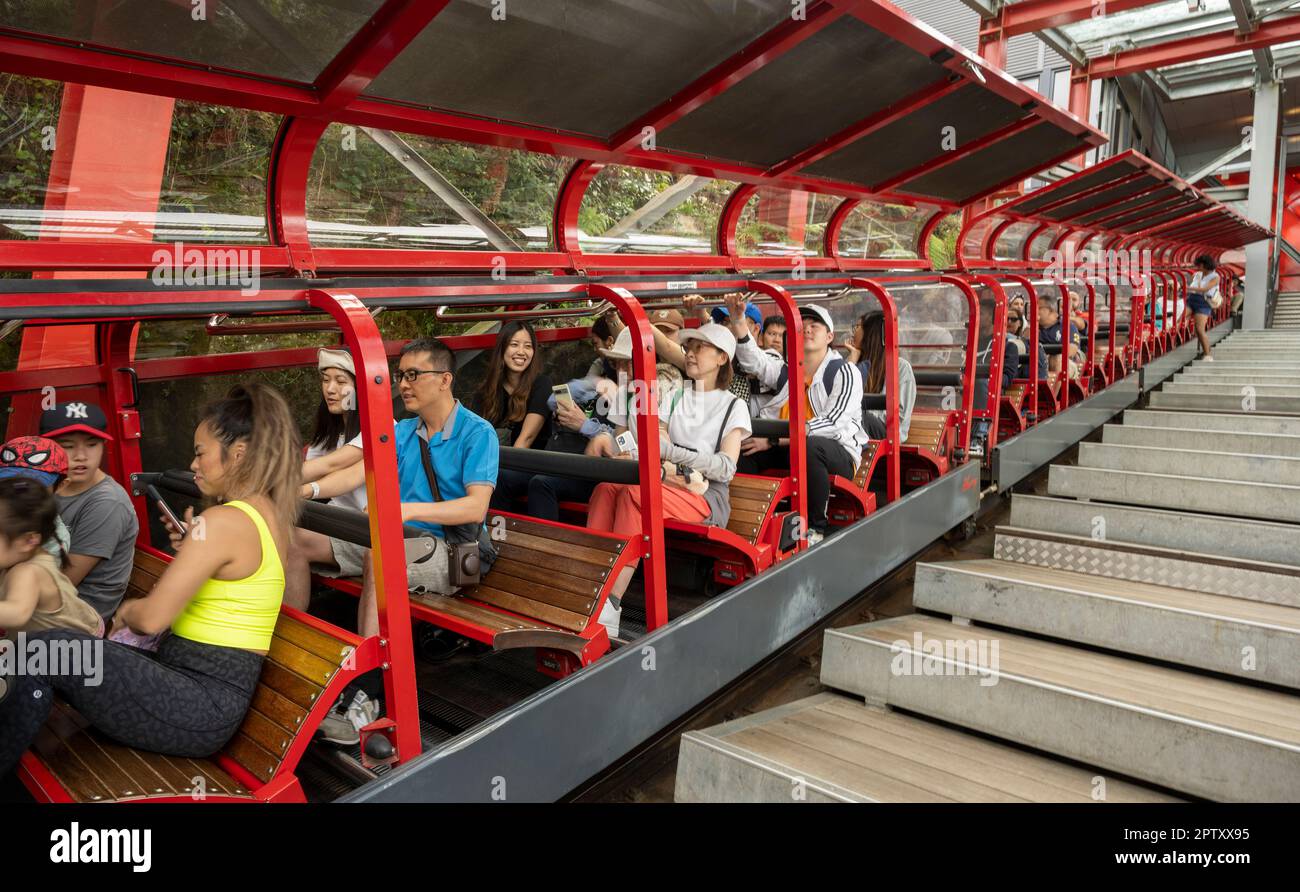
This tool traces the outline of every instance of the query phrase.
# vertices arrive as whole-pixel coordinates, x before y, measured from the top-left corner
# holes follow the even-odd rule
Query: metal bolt
[[[387,647],[388,643],[386,639],[381,638],[379,641],[379,645],[382,647]]]
[[[376,375],[374,378],[374,382],[377,384],[383,384],[383,379],[382,375]]]
[[[381,434],[378,440],[382,443],[388,442],[388,436],[385,434]]]
[[[391,668],[390,663],[386,662],[383,662],[380,668],[386,671],[390,669]]]

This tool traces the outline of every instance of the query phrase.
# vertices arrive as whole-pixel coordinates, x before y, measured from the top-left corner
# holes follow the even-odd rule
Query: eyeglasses
[[[1022,321],[1021,317],[1017,316],[1008,316],[1008,322],[1013,323],[1018,323]]]
[[[408,383],[415,383],[420,375],[429,374],[455,374],[450,370],[420,370],[412,369],[400,370],[394,371],[394,379],[399,381],[403,380]]]

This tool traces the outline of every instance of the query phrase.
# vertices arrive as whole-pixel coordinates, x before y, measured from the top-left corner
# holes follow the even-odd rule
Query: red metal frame
[[[1231,53],[1254,50],[1300,39],[1300,15],[1263,20],[1254,31],[1242,35],[1234,29],[1183,38],[1114,53],[1089,60],[1086,72],[1090,80],[1113,78],[1148,70],[1200,60]]]

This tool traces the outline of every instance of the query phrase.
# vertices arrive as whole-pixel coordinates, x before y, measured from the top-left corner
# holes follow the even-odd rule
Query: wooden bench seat
[[[914,486],[923,485],[949,471],[956,430],[953,426],[950,413],[918,410],[912,413],[907,439],[902,443],[902,478],[905,485]]]
[[[762,571],[794,552],[796,544],[791,530],[786,549],[782,547],[782,535],[789,513],[778,511],[778,504],[792,493],[792,486],[787,474],[776,476],[736,474],[729,485],[730,515],[726,527],[666,519],[665,528],[674,534],[672,541],[675,548],[714,558],[713,578],[719,585],[732,586]]]
[[[870,491],[869,485],[876,469],[884,460],[884,441],[872,440],[864,448],[854,477],[850,479],[836,475],[831,477],[831,497],[828,505],[827,518],[832,525],[841,526],[850,524],[874,512],[877,506],[876,494]]]
[[[478,585],[467,587],[450,596],[411,593],[411,616],[501,650],[530,647],[539,649],[539,670],[560,677],[599,658],[611,646],[604,626],[598,622],[599,613],[622,569],[634,563],[641,556],[628,537],[592,531],[568,525],[540,521],[505,512],[493,512],[486,518],[500,556]],[[354,595],[360,592],[360,579],[319,579],[322,583]]]
[[[220,752],[207,759],[167,756],[121,746],[88,726],[67,704],[57,703],[47,724],[20,763],[19,776],[37,799],[54,802],[154,801],[306,801],[295,772],[312,736],[348,681],[380,664],[376,639],[365,640],[286,606],[281,612],[250,708],[239,730]],[[147,595],[169,560],[157,552],[138,547],[127,597]]]

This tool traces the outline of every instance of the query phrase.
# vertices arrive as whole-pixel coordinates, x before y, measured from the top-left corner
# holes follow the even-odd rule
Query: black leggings
[[[823,436],[811,436],[806,439],[808,456],[807,492],[808,496],[809,524],[812,529],[825,534],[828,526],[827,512],[830,489],[830,476],[835,475],[850,478],[854,476],[855,466],[845,449],[836,441]],[[738,470],[744,473],[759,473],[768,469],[789,466],[789,448],[772,448],[765,451],[739,458]]]
[[[16,675],[8,679],[13,688],[0,704],[0,777],[12,770],[48,716],[56,691],[96,728],[126,746],[182,757],[203,758],[218,752],[241,725],[260,677],[264,656],[243,649],[202,644],[171,634],[154,653],[72,631],[56,630],[26,635],[25,650],[31,655],[34,647],[50,655],[78,648],[82,654],[82,670],[72,675],[74,667],[60,666],[44,673]],[[102,647],[97,667],[86,661]],[[93,675],[84,670],[87,665],[97,670]]]

